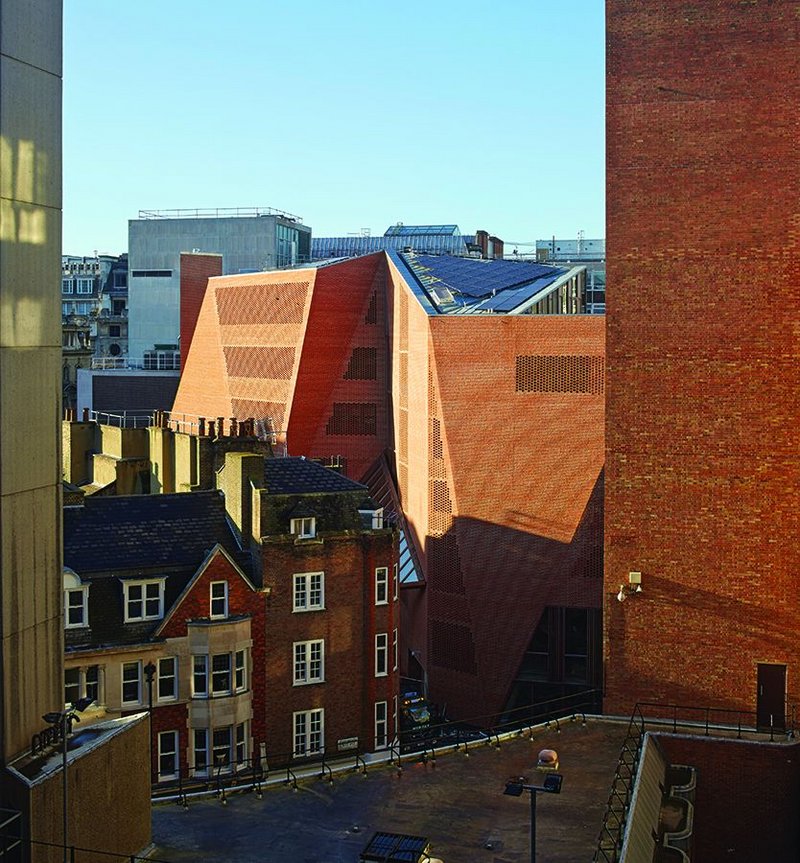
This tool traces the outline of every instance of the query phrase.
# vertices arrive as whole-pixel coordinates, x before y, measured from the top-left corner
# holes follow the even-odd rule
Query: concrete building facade
[[[307,260],[310,253],[311,229],[296,216],[270,208],[239,208],[241,209],[141,211],[138,219],[129,221],[129,263],[130,355],[132,363],[154,353],[158,357],[174,357],[175,368],[179,367],[181,253],[201,252],[223,255],[223,274],[268,270],[291,266],[299,260]]]
[[[606,710],[626,714],[637,700],[720,706],[744,710],[762,726],[782,726],[786,710],[800,699],[798,501],[798,314],[795,299],[800,276],[798,233],[800,178],[797,138],[800,73],[796,2],[785,0],[763,3],[631,3],[609,0],[607,101],[608,151],[607,463],[605,545],[605,614]],[[631,573],[640,573],[642,593],[630,594]]]

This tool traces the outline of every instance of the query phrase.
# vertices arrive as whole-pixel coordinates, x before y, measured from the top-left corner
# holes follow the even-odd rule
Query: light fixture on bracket
[[[623,602],[629,595],[636,595],[642,593],[642,585],[641,587],[642,576],[641,572],[630,571],[628,577],[628,585],[621,584],[616,597],[619,602]]]

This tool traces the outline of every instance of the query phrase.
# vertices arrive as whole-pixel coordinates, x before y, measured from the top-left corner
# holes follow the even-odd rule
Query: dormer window
[[[89,625],[88,618],[88,596],[89,586],[82,584],[79,577],[72,570],[66,570],[63,575],[64,603],[64,624],[66,629],[87,627]]]
[[[315,522],[317,520],[313,517],[304,517],[300,518],[292,518],[290,522],[290,533],[301,539],[314,538],[316,534],[316,527]]]
[[[210,618],[227,618],[228,614],[228,581],[216,581],[210,583]]]
[[[384,526],[384,510],[371,499],[367,497],[359,507],[359,514],[361,521],[362,529],[368,530],[373,529],[382,529]]]
[[[164,578],[144,581],[123,581],[124,599],[124,623],[159,619],[163,617],[164,597]]]

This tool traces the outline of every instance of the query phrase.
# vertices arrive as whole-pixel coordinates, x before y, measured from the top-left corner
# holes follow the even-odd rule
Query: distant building
[[[63,362],[62,371],[62,398],[65,407],[77,407],[77,369],[92,367],[95,357],[114,358],[117,363],[127,354],[127,255],[117,257],[105,255],[90,257],[63,255],[61,271],[62,343]]]
[[[536,240],[536,259],[541,262],[582,264],[586,266],[586,291],[587,311],[591,314],[605,314],[605,239],[587,239],[579,235],[578,239],[564,239]]]
[[[270,208],[238,208],[234,209],[140,211],[139,218],[129,221],[129,320],[130,358],[144,365],[146,356],[154,354],[159,368],[180,367],[180,303],[181,253],[196,252],[221,254],[223,274],[269,270],[292,266],[310,258],[311,229],[291,214]]]
[[[398,223],[389,227],[383,236],[372,236],[368,233],[338,237],[312,238],[311,257],[315,260],[350,257],[391,250],[399,251],[413,250],[419,253],[465,255],[491,259],[503,257],[503,241],[482,230],[473,235],[462,235],[457,225],[406,225]]]
[[[584,267],[392,251],[382,252],[308,269],[210,278],[171,416],[254,417],[273,431],[279,447],[320,459],[340,454],[348,477],[369,484],[373,499],[397,516],[404,579],[400,661],[403,673],[428,683],[431,697],[463,720],[595,687],[600,683],[604,379],[604,320],[584,314]]]

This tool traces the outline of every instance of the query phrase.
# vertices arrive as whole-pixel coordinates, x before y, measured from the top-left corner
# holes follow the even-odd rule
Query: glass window
[[[294,643],[294,686],[324,681],[324,640],[315,640],[311,641]]]
[[[388,604],[388,567],[379,567],[375,569],[375,605]]]
[[[98,665],[94,665],[87,668],[85,674],[85,695],[97,703],[101,703],[100,682],[100,669]]]
[[[65,590],[65,628],[75,628],[88,626],[88,610],[87,606],[88,594],[88,586],[83,588]]]
[[[237,692],[245,690],[247,687],[246,650],[240,650],[235,652],[235,688]]]
[[[73,668],[69,669],[65,669],[64,676],[64,701],[65,705],[70,705],[76,702],[81,697],[80,690],[80,668]]]
[[[73,279],[62,279],[62,294],[73,294]]]
[[[387,716],[388,710],[388,706],[386,701],[380,701],[375,703],[375,750],[387,747],[388,731],[388,720]]]
[[[171,779],[176,777],[178,773],[178,735],[177,731],[167,731],[158,733],[158,780],[164,780]]]
[[[163,618],[163,595],[164,583],[163,578],[159,580],[123,583],[125,595],[125,622],[155,619]]]
[[[588,679],[588,611],[584,609],[566,608],[564,619],[564,681],[574,683],[585,683]]]
[[[194,769],[195,775],[203,775],[207,773],[208,769],[208,730],[204,728],[199,729],[194,729],[193,736]]]
[[[212,693],[216,695],[230,693],[231,689],[231,656],[229,653],[212,655],[212,668],[211,672],[212,680]]]
[[[123,663],[122,670],[122,704],[141,703],[141,661]]]
[[[77,293],[82,294],[91,294],[93,289],[93,279],[89,278],[78,278],[77,281]]]
[[[231,764],[232,741],[232,728],[230,726],[226,727],[213,729],[213,765],[214,769],[218,769],[227,767]]]
[[[247,759],[247,734],[246,723],[241,723],[236,726],[235,753],[235,760],[237,765],[241,765],[245,763]]]
[[[158,700],[169,700],[177,698],[177,659],[174,657],[166,657],[158,660]]]
[[[398,600],[398,565],[396,562],[393,567],[393,600],[396,601]]]
[[[291,519],[290,526],[290,533],[295,535],[299,538],[313,538],[315,535],[315,518],[311,517],[299,518]]]
[[[294,575],[293,612],[320,610],[324,610],[324,573],[319,572],[315,573],[299,573]]]
[[[308,710],[294,713],[294,757],[299,757],[323,751],[324,747],[324,709]]]
[[[224,618],[228,616],[228,581],[211,582],[210,589],[210,616],[213,618]]]
[[[206,697],[208,694],[208,657],[205,655],[193,655],[193,696],[198,697]]]
[[[393,670],[397,670],[398,666],[398,632],[397,628],[393,629],[392,646],[392,666]]]
[[[378,633],[375,637],[375,676],[386,676],[388,673],[388,633]]]

